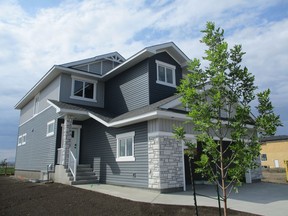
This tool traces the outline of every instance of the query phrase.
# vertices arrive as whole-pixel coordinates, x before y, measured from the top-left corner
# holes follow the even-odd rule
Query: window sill
[[[91,102],[97,102],[97,100],[95,99],[90,99],[81,97],[71,96],[69,97],[72,99],[84,101]]]
[[[177,85],[168,83],[161,81],[157,80],[156,83],[159,84],[171,87],[176,88],[176,86]]]
[[[118,157],[116,158],[116,162],[124,162],[135,161],[135,157],[133,156],[130,156],[126,157]]]
[[[54,135],[54,131],[53,133],[50,133],[46,134],[46,137],[50,137]]]

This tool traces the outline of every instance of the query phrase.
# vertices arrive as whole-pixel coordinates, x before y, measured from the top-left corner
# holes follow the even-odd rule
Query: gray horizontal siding
[[[141,107],[145,106],[149,104],[148,79],[148,65],[147,60],[145,60],[135,66],[113,78],[105,83],[105,108],[111,112],[117,114],[121,114]]]
[[[57,100],[59,99],[60,83],[60,76],[59,76],[56,78],[47,85],[39,94],[39,112],[43,111],[45,109],[50,106],[47,101],[47,99]],[[20,119],[20,124],[21,124],[33,117],[34,112],[33,114],[34,102],[35,104],[34,97],[30,102],[25,105],[21,110]]]
[[[60,101],[68,103],[90,106],[99,107],[103,108],[104,104],[104,83],[99,81],[98,80],[96,91],[96,98],[97,102],[92,102],[81,100],[69,98],[71,97],[72,80],[71,76],[66,74],[62,74],[61,77],[60,99]]]
[[[157,60],[176,66],[176,83],[177,87],[180,83],[181,78],[182,80],[182,69],[178,63],[168,54],[168,53],[164,52],[155,55],[150,58],[149,59],[149,90],[150,94],[149,96],[150,100],[150,104],[152,104],[175,94],[177,90],[173,87],[163,85],[156,83],[157,79],[157,68],[155,60]]]
[[[147,131],[147,124],[146,122],[122,128],[107,128],[94,120],[90,119],[83,122],[82,128],[81,139],[80,163],[91,164],[96,172],[100,177],[100,181],[105,183],[148,188],[148,154]],[[116,162],[116,135],[122,133],[131,132],[135,130],[135,147],[134,152],[136,161],[131,162]],[[132,176],[135,172],[136,177]]]
[[[156,119],[148,122],[148,133],[159,132],[157,131],[166,132],[170,132],[172,133],[174,131],[173,128],[183,126],[186,133],[187,134],[196,134],[196,132],[194,130],[194,125],[191,123],[184,122],[176,120],[166,119]]]
[[[21,135],[26,133],[26,144],[21,146],[17,146],[16,151],[16,155],[15,168],[23,170],[36,170],[40,171],[42,170],[46,170],[48,164],[54,164],[55,162],[56,135],[56,128],[58,115],[56,113],[54,108],[51,107],[46,110],[29,121],[20,127],[18,134]],[[55,134],[52,136],[46,138],[47,127],[47,123],[54,119],[55,121]]]

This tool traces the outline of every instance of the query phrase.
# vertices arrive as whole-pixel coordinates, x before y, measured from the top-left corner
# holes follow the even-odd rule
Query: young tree
[[[197,135],[197,142],[202,144],[203,151],[199,161],[197,163],[198,167],[196,171],[209,178],[210,181],[214,181],[221,188],[224,205],[224,215],[227,215],[227,200],[232,188],[240,184],[246,171],[257,167],[256,159],[259,157],[260,149],[259,139],[263,136],[272,135],[276,132],[277,127],[282,125],[279,116],[274,114],[272,104],[269,98],[270,91],[269,89],[257,94],[254,92],[257,88],[254,83],[254,76],[249,72],[247,68],[241,66],[242,58],[244,54],[241,45],[235,45],[232,49],[228,50],[228,45],[224,38],[224,30],[215,27],[215,23],[209,22],[206,25],[206,29],[202,31],[205,34],[200,42],[205,44],[208,48],[205,53],[203,60],[207,62],[207,66],[202,69],[199,58],[191,61],[188,68],[191,73],[183,80],[178,88],[178,92],[182,97],[182,103],[189,110],[188,115],[190,117]],[[256,98],[256,94],[258,98],[258,104],[257,108],[259,115],[255,118],[251,113],[251,102]],[[184,134],[177,134],[177,131],[182,131],[175,129],[176,137],[185,140]]]

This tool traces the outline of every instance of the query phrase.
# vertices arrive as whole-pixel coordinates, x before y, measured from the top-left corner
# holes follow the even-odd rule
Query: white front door
[[[80,130],[79,128],[72,128],[71,135],[71,144],[70,149],[77,161],[77,164],[79,164],[79,148],[80,142],[78,141],[80,141],[79,137],[80,133],[79,134]]]
[[[79,160],[80,146],[80,132],[81,126],[79,125],[74,125],[72,126],[71,137],[71,145],[69,149],[73,154],[76,159],[77,163],[78,164],[79,164]],[[64,140],[64,135],[63,128],[64,130],[64,125],[62,125],[62,133],[61,148],[63,148]]]

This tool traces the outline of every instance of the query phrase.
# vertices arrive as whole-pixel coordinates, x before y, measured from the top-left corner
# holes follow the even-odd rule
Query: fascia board
[[[121,120],[115,122],[109,123],[109,127],[119,127],[140,122],[148,120],[150,120],[157,117],[157,111],[152,111],[154,112],[151,112],[137,116]]]
[[[88,111],[88,116],[101,123],[102,124],[107,127],[110,127],[109,123],[108,123],[95,115],[93,113],[89,112]]]
[[[77,114],[84,115],[88,115],[88,111],[75,110],[69,109],[64,109],[59,107],[52,102],[48,100],[47,101],[48,103],[56,109],[56,113],[66,113]]]

